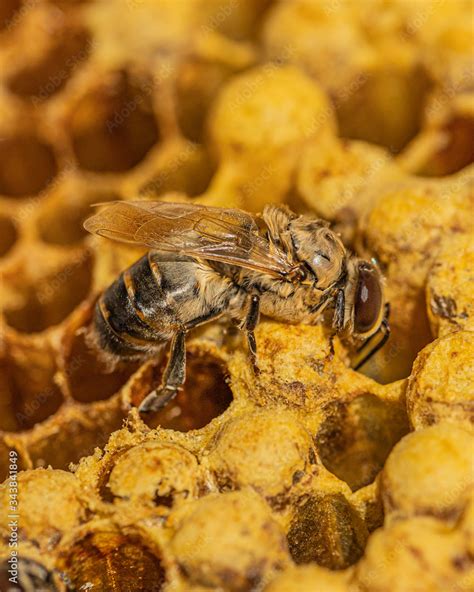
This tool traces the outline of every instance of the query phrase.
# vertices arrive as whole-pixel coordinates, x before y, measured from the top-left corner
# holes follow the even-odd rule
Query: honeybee
[[[246,333],[250,358],[257,373],[257,348],[254,332],[260,314],[285,322],[311,324],[323,323],[333,328],[336,333],[363,341],[352,367],[358,368],[385,342],[389,335],[388,308],[384,301],[382,278],[376,264],[358,258],[347,251],[342,242],[325,221],[304,215],[297,215],[285,207],[266,205],[261,216],[254,216],[241,210],[210,207],[186,203],[132,202],[110,203],[83,224],[89,232],[116,240],[150,248],[147,254],[122,273],[99,298],[94,311],[93,332],[96,345],[113,358],[144,359],[170,341],[170,353],[160,388],[153,391],[144,399],[139,409],[142,413],[156,411],[171,400],[185,381],[185,337],[188,331],[204,323],[226,315]]]

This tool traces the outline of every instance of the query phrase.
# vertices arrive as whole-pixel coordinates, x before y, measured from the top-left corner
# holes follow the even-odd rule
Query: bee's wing
[[[158,202],[131,202],[114,202],[85,221],[84,226],[89,232],[119,241],[143,245],[156,250],[175,252],[199,258],[227,263],[242,267],[261,271],[276,276],[284,276],[292,270],[292,266],[283,253],[275,250],[266,239],[259,234],[255,218],[242,210],[210,207],[194,204]]]

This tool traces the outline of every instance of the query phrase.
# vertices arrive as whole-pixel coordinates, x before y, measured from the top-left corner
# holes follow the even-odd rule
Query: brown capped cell
[[[471,295],[474,285],[474,243],[470,232],[448,236],[442,244],[429,272],[426,295],[428,314],[433,335],[440,336],[462,329],[474,330],[474,303]]]
[[[288,495],[296,476],[299,481],[307,471],[311,472],[310,460],[313,447],[310,433],[287,411],[272,409],[255,411],[230,420],[221,429],[207,456],[208,465],[219,485],[223,489],[240,489],[250,485],[271,501],[283,503],[283,497]]]
[[[435,341],[422,350],[414,363],[412,375],[409,380],[406,395],[407,405],[410,421],[415,429],[419,429],[445,421],[471,430],[474,423],[474,379],[472,369],[472,356],[474,349],[474,333],[469,331],[460,331],[449,335]]]
[[[449,521],[456,519],[462,511],[466,503],[468,493],[474,482],[474,478],[472,462],[474,446],[473,434],[457,426],[446,422],[406,435],[396,446],[388,458],[382,476],[382,497],[386,515],[393,517],[409,517],[417,515],[430,515]]]
[[[63,579],[74,589],[91,587],[100,590],[139,592],[163,592],[167,577],[158,546],[145,539],[137,532],[122,532],[112,523],[98,520],[87,525],[84,529],[72,532],[69,538],[64,541],[59,551],[56,568],[62,573]]]
[[[304,564],[313,562],[330,569],[343,569],[353,564],[362,556],[368,535],[367,529],[362,519],[358,513],[341,493],[321,495],[314,494],[296,507],[287,536],[290,553],[296,564]]]
[[[290,563],[284,533],[272,516],[269,507],[255,492],[247,491],[211,494],[182,508],[179,515],[174,516],[171,523],[175,530],[171,543],[171,550],[187,580],[194,585],[223,587],[230,592],[239,592],[250,591]]]
[[[199,474],[196,457],[181,446],[150,441],[134,447],[122,454],[115,463],[108,479],[107,488],[115,500],[120,500],[155,506],[171,507],[175,501],[195,497],[197,493]]]

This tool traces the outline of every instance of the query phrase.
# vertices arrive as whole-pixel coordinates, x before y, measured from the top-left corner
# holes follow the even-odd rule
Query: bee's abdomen
[[[162,288],[162,279],[158,268],[152,263],[146,254],[132,266],[122,273],[119,277],[102,295],[96,304],[95,315],[95,327],[100,347],[111,353],[121,357],[134,357],[146,354],[152,347],[169,340],[176,329],[176,314],[169,302],[167,295]]]

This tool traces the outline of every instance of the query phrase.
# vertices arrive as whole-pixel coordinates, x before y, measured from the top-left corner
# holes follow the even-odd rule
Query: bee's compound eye
[[[383,304],[382,297],[382,290],[379,275],[375,269],[364,265],[360,265],[359,270],[358,282],[354,304],[355,308],[354,313],[354,327],[355,333],[362,334],[366,333],[373,329],[380,317],[381,309]]]

